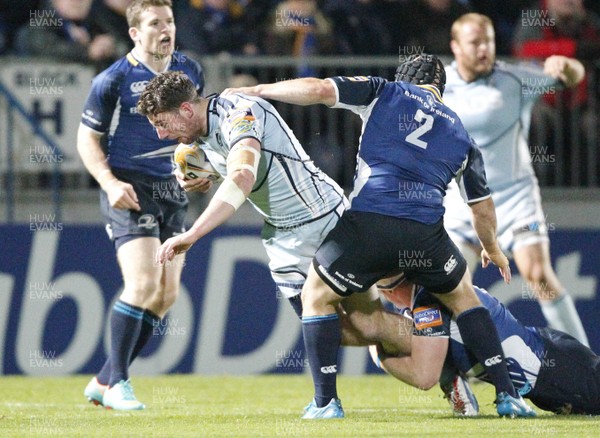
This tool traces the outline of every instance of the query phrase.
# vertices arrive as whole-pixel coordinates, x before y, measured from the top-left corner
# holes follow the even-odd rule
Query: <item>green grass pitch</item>
[[[90,376],[81,376],[44,378],[0,376],[0,437],[48,436],[86,436],[201,437],[224,436],[255,437],[298,436],[317,437],[418,436],[425,437],[460,436],[494,437],[498,436],[555,437],[600,437],[600,417],[574,416],[558,416],[537,410],[539,417],[534,419],[502,419],[497,417],[493,403],[493,389],[490,385],[476,384],[474,388],[480,402],[481,417],[474,419],[459,419],[453,417],[438,388],[425,392],[407,386],[387,376],[339,376],[339,391],[346,414],[343,420],[300,420],[302,409],[312,398],[312,385],[309,375],[282,376],[207,377],[192,374],[132,378],[137,397],[147,405],[146,410],[135,412],[116,412],[93,406],[84,399],[82,392]]]

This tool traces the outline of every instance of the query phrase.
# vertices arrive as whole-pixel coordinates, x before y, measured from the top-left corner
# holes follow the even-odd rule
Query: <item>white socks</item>
[[[549,327],[566,333],[576,338],[584,345],[589,347],[589,342],[571,296],[564,291],[563,294],[553,301],[540,301],[541,309],[548,323]]]

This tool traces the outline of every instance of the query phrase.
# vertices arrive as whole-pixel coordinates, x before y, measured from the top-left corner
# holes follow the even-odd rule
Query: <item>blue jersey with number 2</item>
[[[466,131],[457,115],[444,104],[437,88],[427,85],[419,86],[404,82],[390,82],[380,77],[336,77],[328,79],[335,85],[338,98],[334,108],[350,109],[361,116],[363,123],[354,188],[350,197],[352,210],[375,213],[414,220],[428,224],[437,223],[444,215],[443,199],[448,183],[458,175],[462,175],[460,183],[465,200],[469,203],[480,201],[490,196],[486,180],[481,154]]]

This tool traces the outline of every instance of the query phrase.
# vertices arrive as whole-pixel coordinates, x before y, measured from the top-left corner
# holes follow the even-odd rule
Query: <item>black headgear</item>
[[[400,64],[396,71],[395,80],[407,82],[419,85],[426,84],[434,85],[439,90],[442,96],[445,88],[446,76],[444,66],[437,56],[423,53],[409,57],[404,63]]]

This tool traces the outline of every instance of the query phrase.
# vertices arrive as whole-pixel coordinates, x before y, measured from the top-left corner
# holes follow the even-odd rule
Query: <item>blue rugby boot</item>
[[[532,408],[528,406],[520,395],[516,399],[505,392],[501,392],[497,397],[495,402],[498,415],[502,417],[508,417],[512,418],[519,417],[537,417],[536,412]]]
[[[306,406],[304,410],[305,412],[302,418],[305,419],[325,419],[340,418],[344,418],[344,412],[340,400],[336,398],[332,398],[329,404],[324,407],[318,407],[313,399],[310,404]]]

